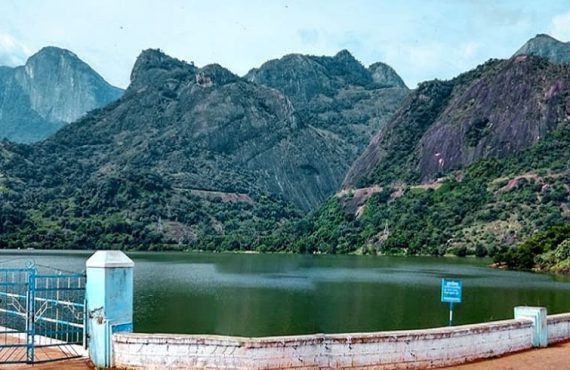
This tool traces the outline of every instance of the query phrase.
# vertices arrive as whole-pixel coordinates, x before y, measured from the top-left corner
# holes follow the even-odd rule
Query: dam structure
[[[57,339],[58,348],[73,352],[66,357],[88,356],[97,368],[157,369],[176,368],[263,369],[307,369],[326,368],[379,369],[420,369],[445,367],[487,358],[496,357],[533,348],[539,348],[570,340],[570,313],[548,315],[545,307],[514,306],[513,319],[475,324],[416,330],[404,330],[361,333],[320,334],[262,337],[243,337],[211,335],[159,334],[137,333],[133,324],[134,262],[121,251],[98,251],[86,261],[85,277],[79,276],[81,284],[76,289],[86,295],[84,301],[74,303],[75,307],[85,307],[81,322],[72,323],[79,333],[84,333],[82,339],[76,336],[73,343],[67,343],[62,335]],[[8,362],[5,355],[19,346],[20,352],[29,354],[41,337],[30,335],[28,323],[19,330],[6,329],[8,323],[0,322],[5,329],[0,337],[0,364]],[[0,272],[0,286],[8,287],[7,274]],[[21,356],[17,362],[35,363],[40,361]],[[52,305],[67,303],[53,299]],[[48,336],[54,333],[47,331],[43,334]],[[25,318],[30,315],[23,311]]]

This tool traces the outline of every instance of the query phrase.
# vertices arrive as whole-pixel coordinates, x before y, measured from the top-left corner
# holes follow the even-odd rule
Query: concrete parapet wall
[[[244,369],[311,368],[351,368],[406,369],[431,368],[457,364],[477,359],[490,357],[532,348],[532,320],[521,319],[500,321],[481,324],[422,330],[344,334],[249,338],[202,335],[146,334],[136,333],[118,333],[113,335],[113,357],[115,366],[121,368],[142,368],[153,369],[176,368],[221,368]]]
[[[553,343],[570,340],[570,313],[563,313],[565,314],[551,315],[547,317],[548,337],[548,343]]]

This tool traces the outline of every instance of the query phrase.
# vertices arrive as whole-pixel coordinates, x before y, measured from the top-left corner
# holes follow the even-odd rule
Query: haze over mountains
[[[377,62],[366,69],[345,49],[331,58],[292,54],[266,63],[241,77],[216,64],[200,68],[170,57],[158,50],[144,50],[133,67],[130,86],[119,99],[67,126],[43,142],[33,145],[0,144],[0,217],[0,246],[90,248],[105,247],[147,249],[176,248],[267,250],[338,253],[363,252],[440,254],[463,250],[485,254],[515,244],[539,229],[568,220],[570,199],[567,140],[570,117],[570,68],[564,58],[568,45],[542,35],[530,40],[514,57],[508,60],[492,60],[451,80],[426,82],[410,92],[392,67]],[[332,197],[344,181],[344,191]]]
[[[4,138],[17,142],[28,143],[42,140],[66,124],[76,120],[88,111],[105,105],[121,96],[122,90],[110,85],[90,67],[70,51],[54,47],[45,47],[30,57],[24,66],[12,68],[0,66],[0,139]]]

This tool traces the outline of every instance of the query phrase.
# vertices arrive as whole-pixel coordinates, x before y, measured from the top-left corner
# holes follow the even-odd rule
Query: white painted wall
[[[250,338],[215,336],[120,333],[113,335],[113,351],[114,365],[118,367],[155,369],[176,368],[274,369],[279,368],[365,368],[392,369],[414,369],[446,366],[532,348],[532,321],[523,319],[502,321],[480,324],[422,330],[348,334]]]
[[[552,315],[548,316],[547,320],[548,334],[548,344],[569,340],[570,338],[570,313],[566,313],[564,314]]]

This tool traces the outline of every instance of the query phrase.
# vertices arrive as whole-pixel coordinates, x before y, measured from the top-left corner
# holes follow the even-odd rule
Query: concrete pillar
[[[546,308],[542,307],[537,307],[519,306],[514,308],[514,313],[515,319],[529,319],[533,321],[533,330],[532,343],[533,347],[548,347],[548,337],[547,312]]]
[[[112,366],[112,334],[116,332],[133,332],[133,272],[134,262],[121,251],[98,251],[86,261],[86,272],[87,276],[86,289],[87,320],[86,325],[89,356],[96,367],[105,368]]]

